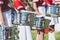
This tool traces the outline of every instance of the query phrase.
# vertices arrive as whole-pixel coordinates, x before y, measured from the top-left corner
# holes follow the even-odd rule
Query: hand
[[[41,5],[45,5],[45,1],[44,3]]]
[[[43,14],[38,13],[35,15],[39,16]]]
[[[51,6],[49,3],[48,6]]]
[[[44,15],[40,14],[38,15],[35,16],[37,17],[44,17]]]
[[[4,23],[2,23],[4,28],[6,27],[6,24]]]
[[[25,6],[26,11],[29,7],[30,6]]]

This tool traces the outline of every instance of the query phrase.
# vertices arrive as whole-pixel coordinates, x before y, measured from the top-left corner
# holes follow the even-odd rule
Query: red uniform
[[[49,4],[50,5],[54,5],[53,1],[55,0],[45,0],[47,6]]]
[[[23,7],[23,6],[24,5],[22,4],[27,5],[26,3],[21,4],[23,3],[22,2],[18,0],[16,1],[14,1],[14,5],[16,9],[24,8]]]

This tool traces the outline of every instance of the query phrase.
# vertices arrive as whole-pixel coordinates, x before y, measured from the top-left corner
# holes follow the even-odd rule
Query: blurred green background
[[[32,34],[33,40],[36,40],[36,35],[37,31],[36,30],[32,30]],[[60,40],[60,32],[59,32],[54,35],[56,35],[55,38],[56,36],[56,40]],[[44,36],[44,40],[48,40],[48,34],[45,33]]]

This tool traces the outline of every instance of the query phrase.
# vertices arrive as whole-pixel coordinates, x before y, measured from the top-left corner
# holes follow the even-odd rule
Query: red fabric
[[[45,0],[47,6],[49,3],[50,5],[54,5],[53,1],[55,0]]]
[[[40,3],[44,3],[42,2],[44,1],[40,0]]]
[[[49,32],[49,29],[45,29],[44,32],[47,33]]]
[[[3,0],[0,0],[1,1]]]
[[[43,5],[43,1],[41,0],[38,1],[41,3],[38,3],[38,7],[43,6],[42,3]]]
[[[22,5],[22,2],[18,0],[16,0],[15,2],[14,0],[14,5],[17,10],[19,6],[20,7],[23,8],[23,5],[27,6],[27,3],[23,3]]]
[[[43,0],[34,0],[32,1],[36,3],[38,7],[42,6],[43,2]],[[39,2],[40,2],[40,3],[39,4]]]
[[[26,2],[22,3],[26,6],[28,5]]]
[[[14,2],[14,5],[16,9],[20,6],[22,6],[21,2],[17,0],[17,1]]]

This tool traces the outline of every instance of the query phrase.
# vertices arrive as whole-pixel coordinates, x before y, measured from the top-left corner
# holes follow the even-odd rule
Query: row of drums
[[[37,18],[35,18],[35,14],[31,13],[31,14],[28,14],[26,18],[26,25],[28,25],[28,26],[25,26],[26,27],[23,26],[19,29],[19,35],[21,34],[23,34],[24,37],[25,38],[25,34],[27,35],[27,37],[31,38],[31,40],[32,40],[31,35],[30,35],[30,37],[28,36],[29,35],[29,32],[31,34],[31,32],[30,32],[30,28],[28,27],[33,26],[34,24],[37,24],[34,21],[36,21]],[[21,18],[21,15],[22,13],[17,13],[16,11],[15,13],[12,13],[13,16],[12,21],[13,24],[17,24],[18,25],[18,27],[21,27],[19,25],[21,23],[20,17]],[[56,6],[53,7],[52,6],[51,7],[49,6],[49,7],[47,7],[47,10],[49,10],[47,13],[53,13],[53,14],[57,14],[57,7]],[[2,25],[0,25],[0,29],[2,29],[2,31],[0,32],[0,36],[2,36],[2,38],[0,37],[1,40],[3,40],[4,39],[4,35],[3,35],[3,28],[2,28]],[[11,29],[7,31],[6,34],[10,35],[8,33],[9,33],[9,31],[11,31]],[[22,32],[22,31],[24,31],[24,29],[25,29],[25,32]],[[22,35],[18,37],[21,37]],[[26,32],[27,30],[28,32]],[[20,38],[22,40],[22,38]],[[25,34],[22,33],[25,33]],[[23,29],[23,28],[25,28]],[[20,32],[21,32],[21,33]],[[27,33],[27,34],[26,33]],[[7,37],[6,38],[7,38]]]
[[[21,14],[23,13],[18,13],[16,11],[13,15],[12,22],[14,24],[20,24],[21,22],[21,16],[22,18]],[[58,13],[58,9],[56,5],[54,6],[48,6],[46,10],[48,11],[44,14],[50,14],[57,15]],[[36,20],[35,15],[34,13],[31,13],[27,15],[26,20],[26,24],[30,23],[28,24],[30,25],[32,21],[33,25],[34,23],[35,18]]]

